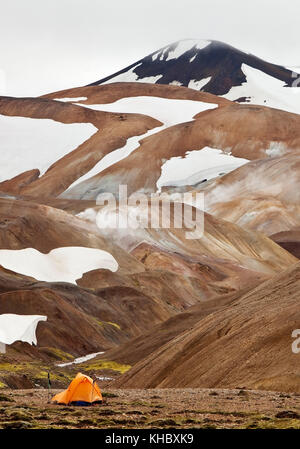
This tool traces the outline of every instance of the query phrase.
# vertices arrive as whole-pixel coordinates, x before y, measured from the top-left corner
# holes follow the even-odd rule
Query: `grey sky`
[[[300,14],[300,0],[250,0],[246,1],[234,0],[38,0],[0,0],[1,12],[0,45],[0,94],[4,94],[4,83],[7,95],[25,96],[38,95],[55,90],[86,84],[112,73],[157,49],[172,42],[186,38],[204,38],[221,40],[273,62],[285,65],[300,65],[298,26]]]

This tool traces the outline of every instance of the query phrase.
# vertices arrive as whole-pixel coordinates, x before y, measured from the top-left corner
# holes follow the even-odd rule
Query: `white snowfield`
[[[78,105],[92,109],[110,112],[129,113],[137,113],[150,116],[164,123],[164,125],[150,130],[144,134],[127,139],[126,144],[122,147],[111,152],[102,159],[87,173],[73,183],[62,197],[66,197],[73,187],[93,176],[119,161],[125,158],[134,150],[139,147],[139,141],[170,126],[193,120],[193,117],[200,112],[218,107],[218,105],[204,102],[189,100],[166,99],[158,97],[146,96],[140,96],[136,97],[127,97],[119,100],[113,103],[106,104],[88,105],[78,103]]]
[[[14,117],[0,115],[0,155],[1,161],[0,182],[11,178],[25,171],[38,168],[42,174],[55,162],[67,154],[72,151],[98,131],[96,127],[89,123],[83,123],[65,124],[48,119],[36,119],[12,116]]]
[[[26,342],[30,344],[37,344],[36,331],[37,326],[40,321],[46,321],[48,317],[40,315],[28,315],[6,314],[0,314],[0,342],[5,345],[6,344],[10,345],[17,341]]]
[[[249,162],[247,159],[235,157],[222,151],[222,150],[206,147],[200,150],[188,151],[184,158],[180,157],[173,157],[165,162],[161,169],[161,175],[157,182],[157,187],[159,191],[164,186],[175,186],[194,185],[200,182],[211,179],[229,172]]]
[[[28,248],[20,250],[0,250],[0,265],[10,270],[24,275],[29,276],[41,281],[52,282],[67,282],[76,284],[76,279],[81,278],[83,274],[89,271],[103,268],[108,269],[114,272],[118,270],[118,264],[114,257],[108,252],[96,248],[76,247],[62,247],[53,250],[46,255],[32,248]]]
[[[248,103],[253,104],[261,105],[283,110],[294,113],[300,113],[300,87],[284,87],[285,83],[275,78],[245,64],[242,64],[242,70],[248,80],[240,86],[231,87],[233,88],[228,93],[223,96],[228,99],[233,100],[243,97],[249,97]],[[294,83],[297,83],[296,78]],[[300,86],[300,80],[298,85]]]
[[[162,122],[167,127],[180,123],[193,120],[193,117],[200,112],[218,107],[218,104],[208,103],[194,100],[172,99],[150,96],[138,96],[134,97],[126,97],[112,103],[104,104],[92,104],[90,105],[79,103],[77,105],[86,107],[91,109],[110,112],[121,113],[131,113],[148,115]]]

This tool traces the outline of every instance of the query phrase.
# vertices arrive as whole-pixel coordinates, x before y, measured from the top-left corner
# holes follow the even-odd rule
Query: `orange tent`
[[[69,386],[68,389],[56,395],[51,400],[59,404],[63,404],[70,405],[68,404],[79,405],[90,405],[94,403],[98,403],[102,402],[102,395],[99,387],[93,379],[88,376],[78,373]]]

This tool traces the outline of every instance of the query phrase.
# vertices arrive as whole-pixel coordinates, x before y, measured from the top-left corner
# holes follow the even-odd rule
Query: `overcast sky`
[[[291,66],[300,66],[300,45],[299,30],[300,4],[298,0],[152,0],[0,0],[1,21],[0,34],[0,94],[20,96],[38,95],[52,91],[87,84],[116,71],[165,45],[184,38],[203,38],[220,40],[273,62]]]

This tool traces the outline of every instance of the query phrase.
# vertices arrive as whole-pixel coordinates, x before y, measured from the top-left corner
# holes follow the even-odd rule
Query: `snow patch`
[[[235,86],[226,94],[222,96],[230,100],[234,100],[245,97],[250,100],[246,103],[261,105],[279,109],[294,113],[300,113],[300,87],[285,87],[285,83],[257,69],[251,67],[245,64],[242,64],[242,70],[246,77],[247,81],[240,86]]]
[[[182,83],[181,82],[177,80],[173,80],[173,81],[169,83],[169,85],[182,86]]]
[[[98,353],[87,354],[89,355],[79,357],[75,359],[71,362],[57,364],[58,367],[62,367],[69,366],[74,364],[78,364],[83,363],[96,357],[97,355],[104,354],[104,352],[96,352]]]
[[[249,162],[247,159],[239,158],[224,153],[222,150],[206,147],[200,150],[188,151],[184,158],[180,157],[173,157],[165,162],[161,168],[161,175],[157,182],[157,187],[159,190],[164,186],[175,186],[194,185],[200,182],[211,179],[229,172]]]
[[[28,315],[6,314],[0,314],[0,342],[5,345],[6,344],[12,344],[17,341],[26,342],[30,344],[37,344],[36,331],[37,326],[40,321],[46,321],[48,317],[40,315]]]
[[[25,171],[38,168],[42,175],[53,163],[75,149],[99,130],[91,123],[83,123],[65,124],[48,119],[36,119],[12,116],[14,117],[0,115],[0,147],[1,163],[0,182],[14,177]]]
[[[116,76],[102,83],[103,84],[107,84],[117,82],[134,82],[138,81],[138,75],[133,71],[143,63],[139,63],[127,71]]]
[[[152,76],[146,77],[136,80],[137,81],[147,83],[155,83],[161,78],[162,78],[163,75],[155,75],[157,76]]]
[[[156,52],[156,53],[152,55],[152,61],[155,61],[158,57],[160,53],[160,51]]]
[[[118,268],[118,263],[111,254],[103,250],[94,248],[78,247],[64,247],[54,249],[47,254],[43,254],[32,248],[28,248],[20,250],[0,250],[0,265],[8,269],[21,274],[32,277],[40,281],[53,282],[68,282],[76,284],[76,279],[81,278],[83,274],[91,270],[104,268],[115,272]]]
[[[203,80],[198,80],[194,79],[189,81],[188,87],[197,90],[201,90],[204,86],[210,82],[211,78],[212,77],[208,77],[206,78],[201,79]]]
[[[95,110],[119,113],[131,113],[148,115],[160,121],[167,127],[180,123],[191,121],[195,115],[205,110],[218,107],[217,104],[208,103],[192,100],[174,99],[170,99],[151,96],[139,96],[135,97],[127,97],[108,104],[94,104],[90,105],[82,104],[77,105]]]
[[[87,97],[78,97],[70,98],[64,97],[66,98],[57,98],[53,99],[56,101],[69,102],[74,102],[83,101],[87,100]]]
[[[211,42],[206,40],[194,40],[186,39],[188,40],[183,40],[178,42],[175,48],[175,49],[170,51],[166,60],[169,61],[167,60],[175,59],[179,57],[189,50],[194,47],[199,50],[201,50],[208,46]]]
[[[162,61],[165,57],[165,56],[168,52],[170,47],[168,45],[161,53],[159,59],[160,60]]]

